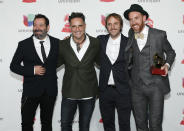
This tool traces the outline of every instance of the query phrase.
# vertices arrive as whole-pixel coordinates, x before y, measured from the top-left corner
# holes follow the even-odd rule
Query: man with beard
[[[162,131],[163,107],[164,109],[164,95],[170,92],[170,88],[168,76],[168,71],[172,65],[176,55],[167,38],[166,32],[158,29],[148,27],[145,23],[149,16],[147,12],[139,5],[133,4],[130,8],[124,12],[124,16],[130,23],[131,28],[129,31],[129,41],[125,50],[130,53],[130,58],[131,76],[131,91],[133,110],[137,128],[137,131]],[[150,71],[150,67],[154,64],[153,58],[156,53],[159,56],[164,59],[165,63],[161,66],[161,70],[165,70],[165,74],[152,75]]]
[[[86,28],[85,17],[82,13],[74,12],[69,16],[69,21],[72,35],[59,43],[59,49],[58,66],[65,65],[65,71],[63,81],[62,92],[61,115],[61,125],[62,131],[72,131],[72,125],[73,121],[77,108],[79,109],[79,131],[89,131],[90,122],[95,105],[96,98],[98,94],[98,85],[96,73],[94,66],[94,64],[98,61],[99,49],[100,48],[98,39],[91,36],[86,33]]]
[[[22,131],[33,131],[34,118],[38,105],[40,105],[41,131],[52,131],[52,118],[54,106],[57,94],[57,81],[56,68],[57,64],[58,50],[59,40],[47,34],[49,30],[49,21],[47,17],[41,14],[35,16],[33,23],[33,35],[25,40],[19,42],[18,47],[13,57],[10,67],[11,71],[12,71],[20,75],[24,76],[23,86],[23,90],[21,102],[22,127]]]
[[[111,13],[113,14],[109,14],[106,18],[106,28],[109,34],[105,35],[101,35],[97,37],[100,41],[101,48],[100,53],[100,68],[99,89],[100,89],[99,98],[100,110],[102,117],[104,128],[105,131],[115,131],[115,109],[117,109],[119,125],[119,131],[130,131],[130,115],[131,109],[130,94],[129,79],[127,67],[127,57],[125,53],[125,47],[127,46],[128,38],[123,35],[122,33],[123,21],[120,15],[115,13]]]

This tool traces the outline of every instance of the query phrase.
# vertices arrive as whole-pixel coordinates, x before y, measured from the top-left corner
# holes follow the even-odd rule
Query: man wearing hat
[[[164,95],[170,92],[170,89],[168,75],[168,69],[171,69],[171,67],[176,55],[167,38],[166,32],[164,31],[148,27],[145,23],[149,16],[149,15],[141,6],[137,4],[133,4],[130,8],[124,12],[124,16],[130,23],[131,28],[129,31],[129,41],[127,46],[125,50],[129,53],[129,63],[131,71],[131,81],[132,103],[137,129],[137,131],[162,131],[163,108],[164,106]],[[151,74],[150,69],[151,66],[154,65],[153,57],[156,53],[164,59],[165,63],[161,66],[161,70],[165,70],[165,74],[161,74],[155,75]]]

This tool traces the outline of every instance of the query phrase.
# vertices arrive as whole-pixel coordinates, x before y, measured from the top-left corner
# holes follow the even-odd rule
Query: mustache
[[[35,33],[40,32],[44,32],[41,30],[33,30]]]
[[[111,29],[111,31],[117,30],[119,29]]]
[[[140,26],[138,24],[134,24],[131,26]]]

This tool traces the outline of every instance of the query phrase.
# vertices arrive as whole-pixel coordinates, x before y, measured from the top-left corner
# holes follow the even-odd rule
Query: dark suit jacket
[[[53,37],[49,36],[51,47],[50,45],[50,50],[49,54],[45,63],[42,62],[39,57],[34,46],[33,37],[32,35],[31,37],[19,42],[18,47],[15,53],[11,62],[10,67],[11,71],[20,75],[22,75],[24,76],[23,87],[23,95],[30,96],[39,96],[45,91],[51,96],[56,96],[57,94],[57,81],[56,68],[57,64],[58,50],[59,40]],[[46,72],[45,75],[41,76],[37,75],[34,75],[34,66],[37,65],[42,65],[46,68]],[[21,62],[23,62],[23,65],[21,65]]]
[[[111,64],[111,63],[107,55],[106,54],[106,48],[108,40],[110,36],[109,34],[107,35],[102,35],[98,36],[98,38],[100,41],[101,48],[100,59],[100,70],[99,87],[101,92],[103,92],[107,87],[110,74],[111,69],[113,73],[113,77],[114,79],[115,85],[117,89],[121,94],[125,93],[129,93],[129,89],[130,90],[128,82],[129,82],[129,77],[127,68],[128,68],[127,58],[128,58],[125,53],[125,47],[127,46],[128,38],[121,34],[121,38],[120,49],[118,57],[114,64]]]
[[[91,97],[97,96],[98,92],[98,86],[96,72],[94,66],[94,65],[98,58],[99,50],[99,40],[88,35],[90,42],[89,46],[86,52],[81,61],[79,61],[77,57],[70,44],[70,41],[71,37],[65,40],[60,41],[59,47],[59,51],[58,66],[61,66],[63,63],[65,66],[65,71],[63,81],[62,92],[62,96],[66,98],[73,98],[78,99],[82,98]]]
[[[154,57],[155,53],[159,53],[157,54],[166,60],[164,61],[169,64],[171,70],[171,67],[174,61],[176,54],[172,47],[171,46],[167,38],[166,32],[164,31],[153,28],[149,28],[148,36],[147,41],[148,42],[150,43],[150,57],[149,55],[150,61],[150,65],[154,65],[153,60],[153,55]],[[169,93],[170,89],[169,81],[168,76],[164,77],[163,77],[159,75],[155,75],[152,77],[155,82],[162,90],[164,94]],[[133,51],[131,47],[132,45],[137,43],[136,39],[135,39],[133,30],[131,29],[130,28],[129,35],[129,41],[126,48],[126,52],[129,52],[129,69],[133,70],[134,69],[132,61],[133,57],[132,59],[133,54],[132,56]],[[137,75],[132,72],[132,75],[136,76]],[[166,58],[165,56],[166,54]],[[133,84],[132,86],[134,86]]]

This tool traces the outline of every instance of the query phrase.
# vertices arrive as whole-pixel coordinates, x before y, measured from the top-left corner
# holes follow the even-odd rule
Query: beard
[[[131,26],[135,33],[139,33],[143,30],[144,26],[143,22],[142,24],[135,24]],[[139,27],[137,28],[133,27],[135,26]]]
[[[44,39],[46,37],[47,33],[47,31],[45,30],[33,30],[33,32],[34,36],[38,39]],[[39,34],[39,32],[40,32],[40,33]]]

